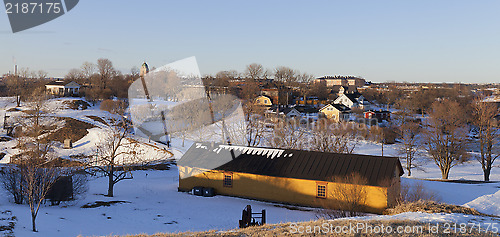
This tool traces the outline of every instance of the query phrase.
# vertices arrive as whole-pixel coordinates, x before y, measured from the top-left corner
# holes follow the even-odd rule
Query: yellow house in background
[[[344,121],[348,121],[350,117],[351,109],[341,104],[328,104],[319,110],[321,116],[326,117],[324,118],[330,119],[336,122]]]
[[[327,153],[286,149],[258,148],[210,143],[194,143],[178,162],[179,174],[179,191],[189,191],[196,187],[206,187],[213,188],[217,194],[304,206],[319,207],[333,206],[346,201],[338,192],[339,188],[350,189],[362,188],[366,194],[366,199],[359,203],[365,212],[381,213],[385,208],[395,205],[400,191],[400,176],[404,173],[398,158],[349,154]],[[362,185],[354,183],[338,183],[336,177],[347,177],[354,174],[363,177],[367,182]]]
[[[272,106],[272,102],[270,98],[266,96],[260,95],[262,96],[259,96],[255,99],[254,104],[260,106],[268,106],[268,107]]]

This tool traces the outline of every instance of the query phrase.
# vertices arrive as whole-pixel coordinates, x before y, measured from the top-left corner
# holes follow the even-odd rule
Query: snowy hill
[[[116,235],[165,232],[174,232],[215,230],[228,230],[237,228],[242,209],[249,204],[255,210],[267,209],[269,223],[308,221],[317,219],[317,209],[298,207],[224,196],[201,197],[177,191],[178,183],[178,171],[175,165],[168,170],[133,171],[134,179],[121,182],[116,185],[114,198],[104,197],[107,187],[107,180],[102,177],[91,177],[88,185],[89,189],[85,196],[77,200],[64,203],[59,206],[50,206],[48,202],[43,206],[37,219],[39,233],[31,232],[30,214],[28,205],[14,205],[8,195],[2,191],[0,198],[2,204],[0,208],[1,217],[5,219],[16,217],[13,235],[18,236],[39,236]],[[421,169],[414,170],[412,177],[403,176],[402,184],[411,184],[420,182],[429,190],[434,192],[446,203],[471,207],[488,214],[500,215],[500,183],[463,183],[432,181],[419,179],[436,179],[440,177],[440,171],[433,162],[428,160],[421,165]],[[101,111],[97,106],[92,106],[85,110],[74,110],[66,108],[64,101],[72,98],[52,100],[50,104],[56,112],[57,116],[75,119],[92,125],[87,134],[79,140],[73,142],[74,149],[63,149],[59,146],[57,151],[62,158],[80,154],[89,155],[93,153],[96,144],[106,132],[105,125],[99,118],[104,120],[115,116],[105,111]],[[420,213],[410,212],[391,216],[373,215],[355,218],[361,220],[409,220],[426,222],[487,223],[500,223],[500,219],[452,213]],[[201,131],[195,131],[187,135],[184,146],[181,137],[175,137],[172,142],[173,148],[169,149],[175,159],[179,159],[192,143],[199,134],[209,134],[214,141],[221,141],[220,125],[214,124]],[[478,162],[470,161],[452,168],[450,179],[482,180],[482,171]],[[140,142],[145,159],[165,158],[161,153],[167,148],[163,145],[152,142],[145,138],[133,137]],[[370,142],[362,142],[356,148],[355,153],[374,155],[381,155],[381,145]],[[0,142],[0,150],[8,154],[0,162],[5,163],[17,150],[12,148],[15,144],[15,140],[6,142]],[[1,98],[0,109],[2,113],[13,105],[9,98]],[[396,145],[385,145],[384,155],[397,155]],[[495,167],[492,172],[491,180],[500,180],[500,168]],[[108,203],[110,206],[98,206],[98,202]],[[97,207],[89,208],[81,208],[86,205]],[[234,122],[231,126],[238,126]]]

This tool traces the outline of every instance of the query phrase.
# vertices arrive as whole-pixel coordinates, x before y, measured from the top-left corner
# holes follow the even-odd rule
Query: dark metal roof
[[[363,78],[355,76],[351,76],[335,75],[326,75],[324,76],[316,78],[319,79],[363,79]]]
[[[342,112],[347,112],[351,110],[351,109],[342,104],[330,104],[338,110]]]
[[[351,100],[354,103],[358,103],[357,99],[362,95],[358,93],[353,93],[355,94],[345,94],[347,98]]]
[[[319,109],[312,106],[298,106],[294,107],[294,108],[301,113],[311,114],[312,113],[318,113],[319,111]]]
[[[193,167],[205,169],[247,173],[270,176],[325,181],[331,181],[336,177],[344,177],[351,174],[356,173],[364,177],[368,180],[368,184],[374,186],[385,186],[385,182],[393,178],[397,169],[399,169],[399,174],[403,175],[403,170],[399,159],[394,157],[387,157],[352,154],[329,153],[288,149],[258,148],[239,146],[233,146],[214,143],[194,143],[178,162],[179,166]]]
[[[63,86],[69,83],[67,83],[64,81],[55,81],[51,82],[45,85]]]

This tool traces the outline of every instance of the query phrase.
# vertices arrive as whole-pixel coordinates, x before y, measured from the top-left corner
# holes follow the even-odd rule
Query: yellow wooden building
[[[336,122],[347,121],[349,121],[351,112],[351,109],[341,104],[328,104],[319,110],[320,116],[330,119]]]
[[[258,106],[264,106],[269,107],[273,105],[271,99],[269,97],[261,95],[256,98],[255,99],[254,104]]]
[[[366,212],[380,213],[386,208],[395,204],[400,191],[400,176],[404,173],[398,158],[349,154],[327,153],[285,149],[257,148],[209,143],[194,143],[178,162],[179,174],[179,191],[189,191],[196,187],[212,187],[218,195],[226,195],[275,202],[315,207],[328,207],[343,201],[339,192],[339,187],[350,189],[362,188],[367,196],[360,204]],[[336,177],[348,177],[356,174],[366,179],[366,184],[338,183]]]

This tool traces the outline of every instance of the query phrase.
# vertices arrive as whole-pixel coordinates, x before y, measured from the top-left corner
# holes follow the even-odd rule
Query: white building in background
[[[80,94],[80,90],[81,86],[75,82],[71,81],[72,82],[67,83],[61,80],[59,80],[47,84],[45,85],[47,93],[52,95],[61,96],[79,96]]]
[[[357,93],[358,94],[343,94],[337,98],[334,102],[334,104],[341,104],[351,109],[358,108],[365,110],[369,110],[370,108],[371,103],[364,98],[361,94]]]

